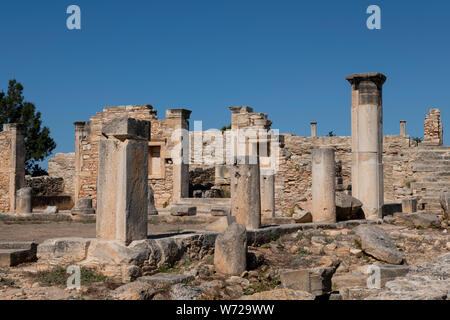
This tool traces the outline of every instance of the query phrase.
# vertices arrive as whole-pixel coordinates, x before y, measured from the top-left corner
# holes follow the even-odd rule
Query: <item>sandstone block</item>
[[[196,215],[197,211],[197,208],[192,206],[176,205],[172,205],[170,211],[172,216],[192,216]]]
[[[123,117],[114,119],[109,123],[102,128],[102,133],[107,136],[112,136],[120,140],[131,139],[140,140],[138,139],[150,140],[150,122],[135,119],[133,118]]]
[[[215,243],[214,264],[217,272],[229,275],[239,275],[246,270],[247,263],[246,259],[247,253],[247,234],[245,226],[235,223],[228,227],[226,231],[218,236]]]

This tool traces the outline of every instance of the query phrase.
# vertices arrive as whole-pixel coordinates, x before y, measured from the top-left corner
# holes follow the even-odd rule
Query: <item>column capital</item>
[[[350,82],[352,84],[357,84],[362,81],[372,81],[376,83],[380,86],[383,85],[387,78],[384,74],[376,72],[372,72],[370,73],[358,73],[346,76],[346,80]]]

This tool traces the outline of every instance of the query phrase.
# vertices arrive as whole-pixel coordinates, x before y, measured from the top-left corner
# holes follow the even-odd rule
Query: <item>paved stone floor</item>
[[[74,237],[95,238],[95,223],[63,222],[0,222],[0,241],[34,241],[40,243],[47,239],[63,237]],[[186,230],[201,229],[202,225],[197,224],[193,225],[187,224],[175,224],[162,223],[158,224],[149,224],[147,233],[152,234],[177,233]]]

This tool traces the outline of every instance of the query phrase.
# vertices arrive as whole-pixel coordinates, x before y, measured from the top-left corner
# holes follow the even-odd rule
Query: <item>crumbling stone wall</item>
[[[64,191],[64,185],[65,183],[64,178],[60,177],[42,176],[36,177],[26,176],[25,182],[27,187],[32,187],[32,196],[55,196],[62,195]]]
[[[430,109],[428,114],[425,116],[424,127],[424,142],[440,145],[444,144],[443,143],[443,128],[441,120],[441,114],[439,109]]]

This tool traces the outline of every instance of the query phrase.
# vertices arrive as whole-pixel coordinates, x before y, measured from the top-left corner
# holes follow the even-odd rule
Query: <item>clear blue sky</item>
[[[309,135],[309,121],[318,121],[318,134],[325,135],[332,130],[338,135],[350,135],[350,87],[344,75],[360,72],[383,72],[388,78],[384,90],[384,134],[399,134],[399,120],[407,120],[407,133],[413,136],[423,136],[423,117],[431,106],[442,110],[445,134],[444,143],[449,145],[450,83],[450,0],[410,1],[321,0],[315,1],[234,1],[157,1],[51,0],[33,1],[2,1],[0,15],[0,90],[5,90],[9,79],[14,78],[23,83],[26,99],[36,104],[57,143],[56,152],[72,152],[74,148],[74,121],[87,120],[105,106],[132,104],[152,104],[163,119],[166,108],[183,107],[193,110],[191,120],[204,120],[204,128],[219,128],[230,123],[229,105],[250,105],[257,111],[269,113],[274,128],[300,135]],[[66,27],[66,8],[72,4],[80,5],[82,12],[82,31],[69,31]],[[366,27],[366,8],[372,4],[380,5],[382,12],[382,30],[369,31]]]

